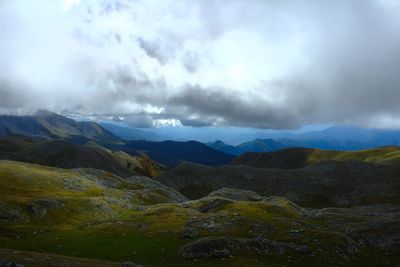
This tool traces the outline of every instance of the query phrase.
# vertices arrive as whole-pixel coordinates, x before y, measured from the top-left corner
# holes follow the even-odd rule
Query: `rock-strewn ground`
[[[274,196],[265,197],[253,191],[230,188],[222,188],[196,200],[188,200],[178,192],[146,177],[134,177],[124,179],[107,172],[90,169],[67,170],[9,161],[0,161],[0,244],[1,248],[56,254],[76,258],[91,258],[114,261],[110,263],[101,261],[97,265],[83,264],[79,266],[113,266],[114,262],[132,262],[146,266],[318,266],[397,266],[400,262],[400,207],[393,204],[380,204],[361,206],[316,209],[299,206],[286,197]],[[23,253],[9,254],[0,254],[0,258],[9,262],[13,261],[30,266],[43,266],[40,257],[30,257]],[[34,258],[28,264],[27,258]]]

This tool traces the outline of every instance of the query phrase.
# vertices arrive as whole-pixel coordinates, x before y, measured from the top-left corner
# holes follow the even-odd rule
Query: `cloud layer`
[[[166,123],[196,126],[223,125],[281,129],[298,127],[308,124],[331,123],[350,123],[366,125],[400,127],[400,74],[400,9],[395,0],[335,1],[303,0],[296,1],[282,0],[216,1],[162,0],[112,1],[102,0],[46,1],[0,0],[0,113],[25,113],[40,108],[69,113],[82,112],[87,115],[119,117],[132,125],[146,127]]]

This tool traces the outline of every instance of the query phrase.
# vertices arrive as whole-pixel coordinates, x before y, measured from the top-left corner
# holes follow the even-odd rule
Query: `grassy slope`
[[[400,159],[400,147],[382,147],[378,148],[355,151],[342,151],[326,150],[302,148],[292,148],[266,153],[246,153],[233,160],[233,164],[241,164],[255,167],[291,169],[302,168],[325,160],[346,161],[358,161],[389,165],[394,165],[398,163]]]
[[[0,161],[0,203],[13,207],[21,214],[25,214],[26,221],[4,222],[0,224],[0,243],[2,248],[47,252],[69,256],[93,258],[116,261],[131,261],[148,266],[265,266],[266,262],[270,266],[320,266],[328,262],[333,266],[344,264],[358,266],[362,259],[371,266],[381,263],[383,259],[389,261],[387,266],[399,260],[398,254],[388,258],[379,250],[366,248],[346,259],[338,255],[337,251],[345,251],[348,243],[341,233],[324,229],[323,221],[304,216],[303,211],[285,198],[273,198],[265,202],[252,202],[224,200],[217,198],[206,198],[181,204],[166,203],[147,206],[136,206],[149,204],[149,200],[145,201],[141,198],[126,197],[127,190],[144,192],[142,184],[129,182],[107,172],[86,169],[68,170],[46,167],[38,165],[5,161]],[[184,260],[178,253],[179,247],[191,241],[181,238],[182,231],[189,224],[195,224],[200,221],[198,236],[223,236],[246,237],[261,236],[268,239],[293,242],[298,245],[307,244],[316,254],[312,257],[298,254],[294,250],[282,255],[271,254],[264,256],[249,254],[237,254],[233,258],[204,260]],[[49,209],[44,215],[34,215],[29,210],[29,205],[43,199],[61,199],[64,205]],[[301,240],[295,240],[287,233],[291,230],[299,230],[302,234]],[[214,202],[219,203],[207,211],[199,212]]]
[[[108,172],[91,169],[64,169],[52,168],[39,165],[9,161],[0,161],[0,202],[12,207],[17,207],[21,218],[28,218],[33,224],[48,225],[75,225],[89,221],[94,222],[116,219],[130,212],[127,207],[133,208],[138,205],[145,205],[157,203],[157,201],[165,202],[172,201],[167,192],[161,188],[153,188],[144,183],[136,181],[123,179]],[[48,200],[55,200],[56,204],[49,205],[57,207],[48,209],[45,216],[31,216],[29,209],[38,202]],[[148,196],[152,195],[153,199],[144,197],[144,188]],[[67,210],[68,216],[64,215]],[[148,183],[153,183],[150,179]]]
[[[152,177],[157,175],[165,168],[144,154],[133,156],[127,154],[119,151],[113,152],[103,147],[92,141],[83,146],[69,143],[61,140],[51,140],[37,139],[20,136],[11,136],[6,138],[0,139],[0,159],[15,160],[40,164],[57,167],[68,168],[72,168],[83,167],[100,169],[114,173],[120,176],[127,177],[138,174]]]
[[[400,160],[400,147],[384,147],[382,148],[378,148],[365,150],[355,151],[346,151],[348,152],[340,151],[331,151],[315,150],[308,158],[308,162],[313,163],[324,160],[349,161],[361,161],[382,164],[394,164]]]

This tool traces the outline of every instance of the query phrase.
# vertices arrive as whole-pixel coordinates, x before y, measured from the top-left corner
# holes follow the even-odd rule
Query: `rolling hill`
[[[134,176],[124,179],[111,173],[99,170],[82,168],[69,170],[27,163],[0,160],[0,223],[19,223],[37,221],[47,224],[55,223],[60,224],[77,223],[87,220],[101,220],[118,216],[128,208],[133,206],[179,201],[185,201],[184,197],[177,192],[162,185],[146,177]],[[68,215],[61,211],[65,209],[69,210]]]
[[[151,177],[155,176],[165,168],[147,157],[144,153],[138,153],[134,156],[132,156],[120,151],[111,151],[103,147],[92,141],[84,145],[73,144],[63,140],[51,140],[14,135],[4,138],[0,138],[0,159],[4,159],[35,163],[48,166],[67,168],[93,168],[108,171],[123,177],[128,177],[134,175],[145,175]]]

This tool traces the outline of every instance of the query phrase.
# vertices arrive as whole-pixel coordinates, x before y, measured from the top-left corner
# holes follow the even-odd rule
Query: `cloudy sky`
[[[400,4],[395,0],[336,0],[330,1],[310,0],[65,0],[0,0],[0,113],[28,113],[42,108],[66,114],[123,120],[132,126],[147,127],[166,125],[254,127],[268,129],[291,129],[314,124],[352,124],[381,127],[400,127]]]

